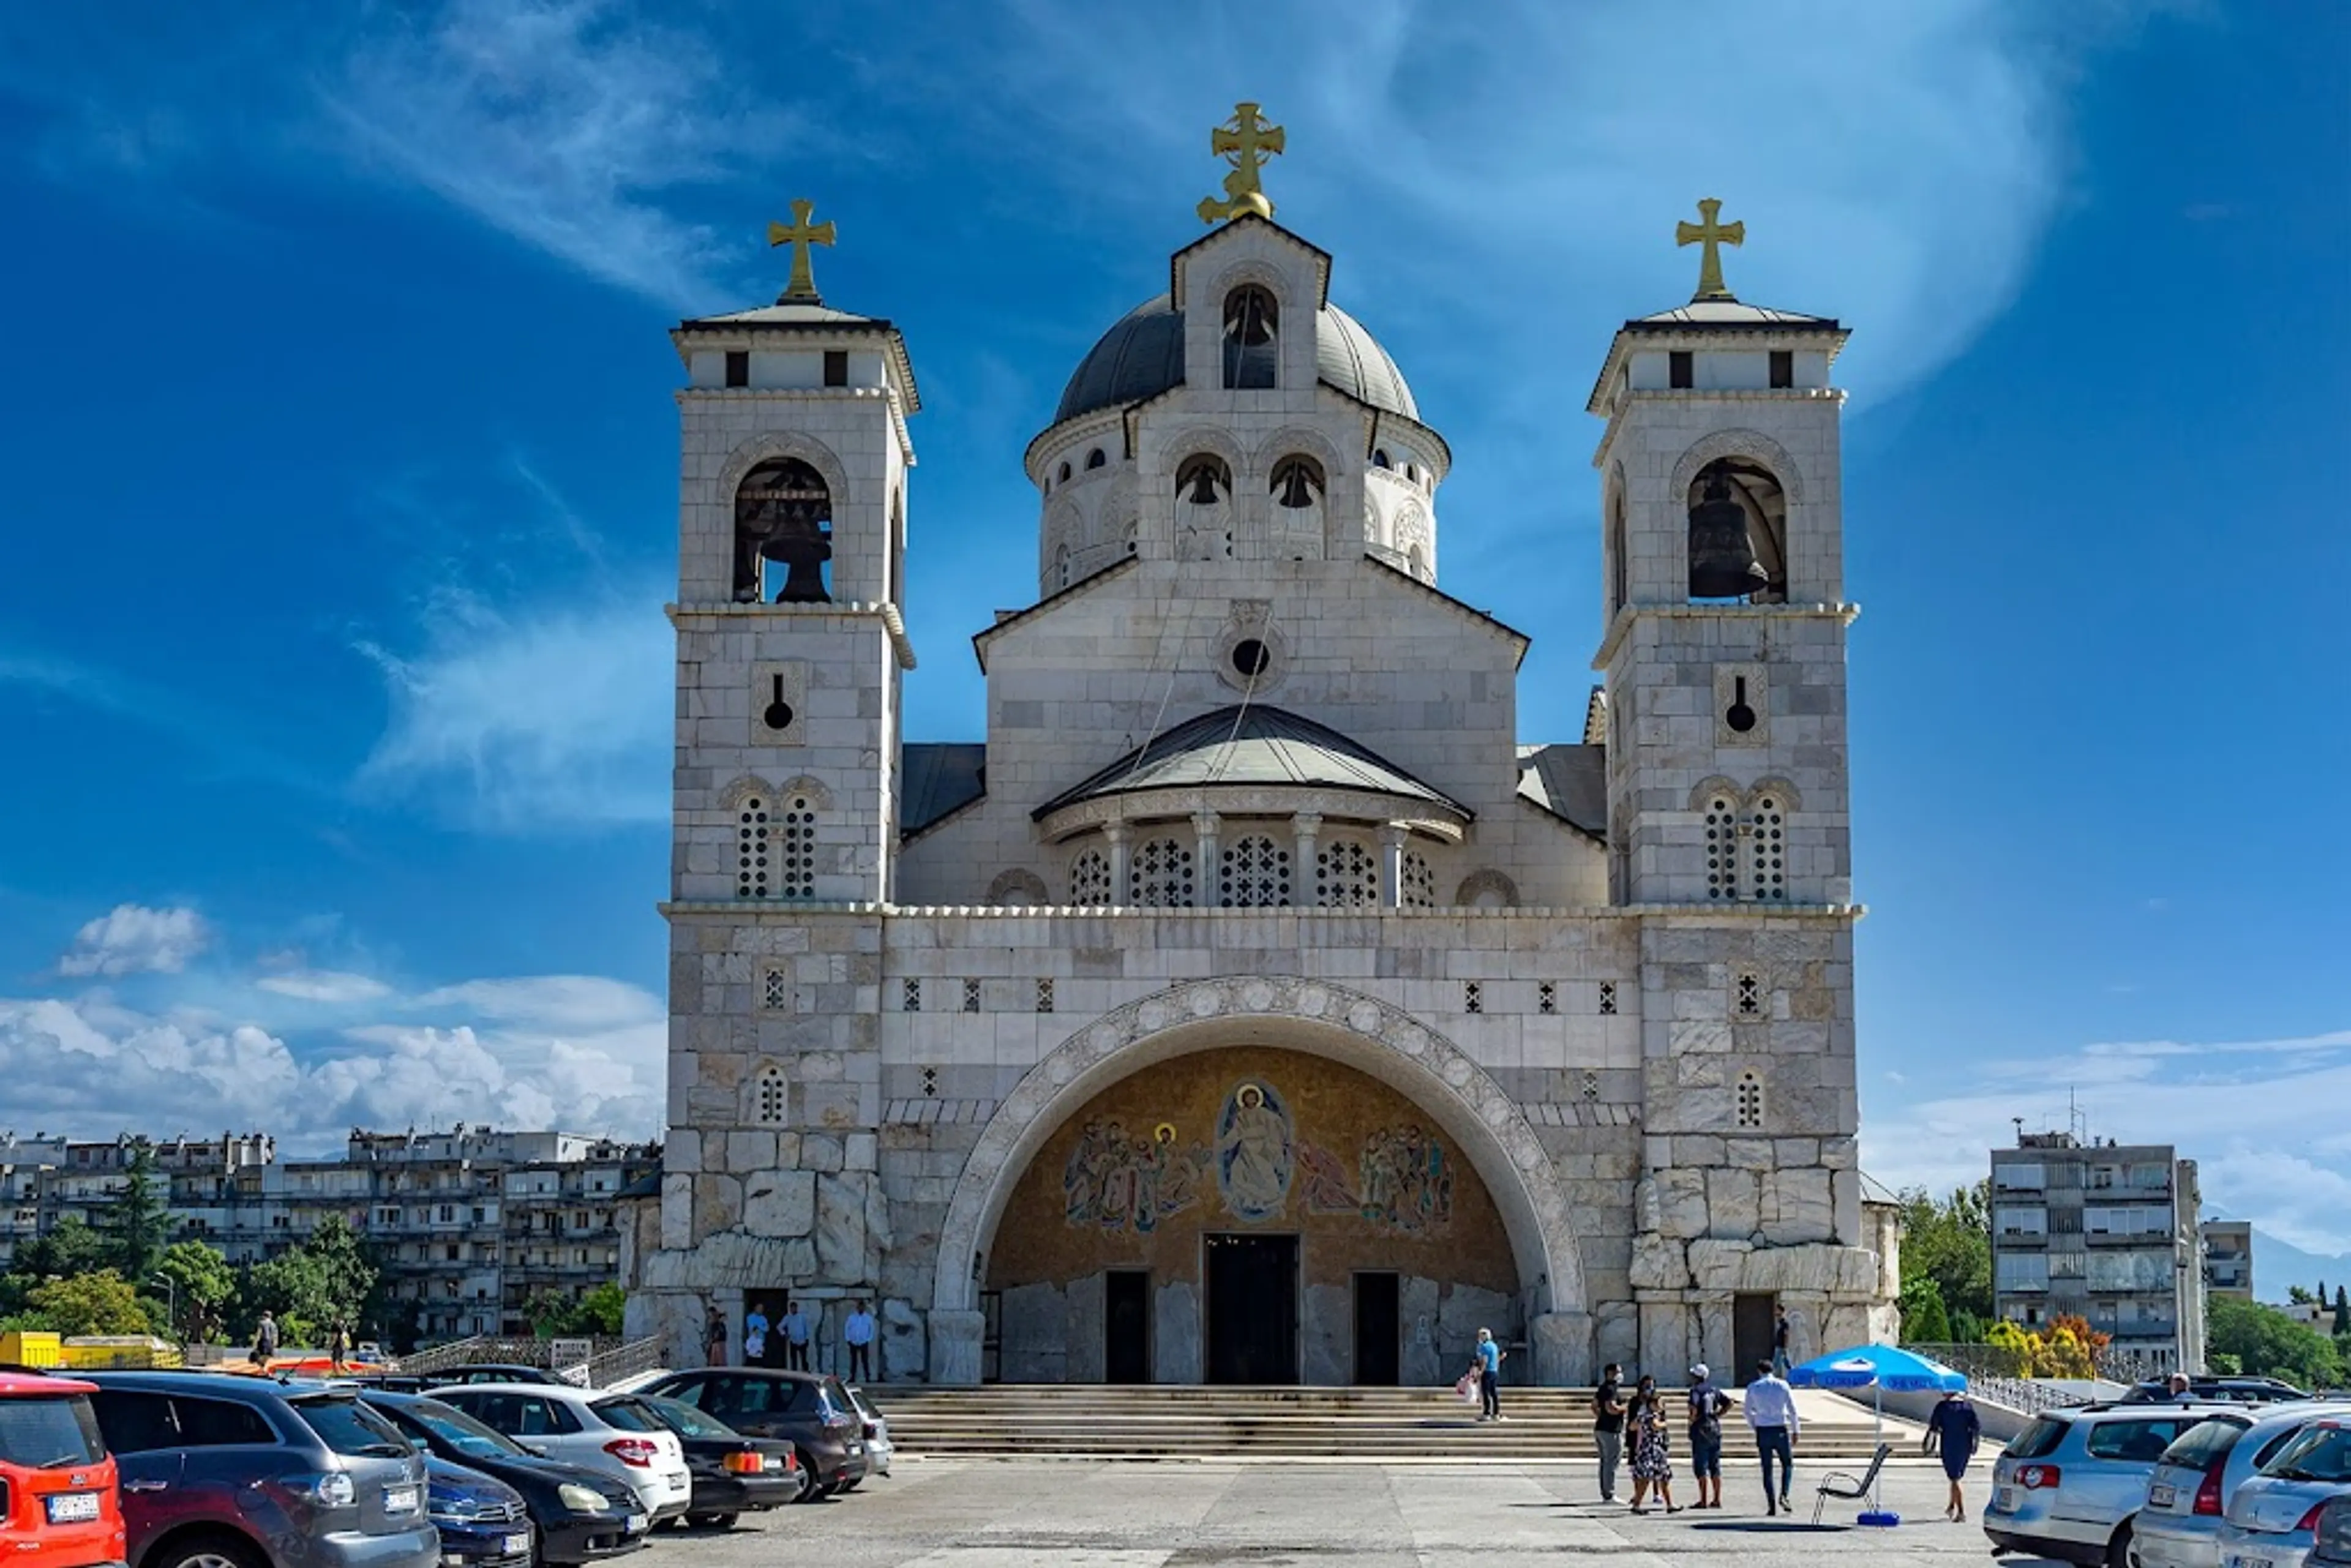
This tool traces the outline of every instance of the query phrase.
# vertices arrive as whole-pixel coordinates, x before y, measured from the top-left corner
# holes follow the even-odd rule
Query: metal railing
[[[399,1359],[399,1370],[404,1374],[428,1375],[457,1365],[487,1363],[551,1369],[554,1340],[527,1336],[478,1335],[424,1350]],[[615,1379],[660,1367],[664,1341],[658,1335],[632,1341],[608,1336],[594,1336],[589,1363],[589,1385],[600,1387]]]
[[[588,1362],[588,1385],[592,1387],[605,1387],[623,1378],[660,1369],[664,1364],[665,1338],[660,1334],[626,1342],[599,1342],[600,1345],[611,1343],[611,1349],[600,1349]]]

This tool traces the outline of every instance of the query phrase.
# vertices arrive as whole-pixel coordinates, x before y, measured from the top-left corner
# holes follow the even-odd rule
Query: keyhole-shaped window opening
[[[1308,456],[1292,455],[1285,457],[1275,465],[1270,478],[1270,493],[1280,507],[1293,510],[1311,508],[1321,500],[1325,489],[1324,476],[1320,465]]]
[[[780,1124],[787,1119],[788,1097],[786,1080],[780,1069],[770,1065],[761,1071],[755,1086],[753,1109],[756,1121],[761,1124]]]
[[[1763,1089],[1759,1075],[1751,1070],[1741,1072],[1735,1092],[1735,1115],[1738,1127],[1744,1129],[1758,1129],[1763,1125]]]
[[[1088,453],[1084,465],[1086,469],[1092,470],[1103,467],[1107,462],[1105,451],[1101,448],[1093,448]]]
[[[1784,488],[1769,470],[1747,458],[1722,458],[1708,465],[1694,479],[1687,496],[1688,585],[1692,600],[1741,600],[1757,603],[1785,602],[1788,588],[1786,549],[1787,503]]]
[[[1269,390],[1277,387],[1279,305],[1270,290],[1254,284],[1235,288],[1226,298],[1224,311],[1224,386],[1231,390]]]
[[[831,559],[831,499],[826,481],[808,464],[793,457],[761,463],[746,476],[736,491],[733,598],[739,602],[821,603],[831,601],[827,564]]]

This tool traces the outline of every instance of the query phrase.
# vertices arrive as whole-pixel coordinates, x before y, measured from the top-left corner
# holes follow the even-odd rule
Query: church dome
[[[1142,304],[1112,327],[1086,355],[1066,386],[1054,418],[1058,423],[1102,408],[1125,406],[1184,383],[1184,315],[1165,293]],[[1389,354],[1360,323],[1332,305],[1318,311],[1316,343],[1318,376],[1322,382],[1369,405],[1418,422],[1415,397]]]

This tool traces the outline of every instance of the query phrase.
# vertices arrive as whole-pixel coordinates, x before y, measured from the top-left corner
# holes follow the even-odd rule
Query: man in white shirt
[[[806,1372],[810,1369],[810,1325],[804,1309],[799,1301],[787,1300],[785,1315],[777,1326],[785,1336],[788,1369]]]
[[[876,1331],[876,1322],[864,1301],[859,1300],[843,1325],[843,1340],[849,1350],[849,1375],[852,1382],[871,1381],[871,1349]]]
[[[1792,1510],[1792,1448],[1802,1425],[1790,1386],[1776,1375],[1771,1360],[1758,1361],[1753,1377],[1742,1393],[1744,1416],[1755,1434],[1769,1514]],[[1772,1463],[1776,1455],[1780,1477],[1775,1491]]]

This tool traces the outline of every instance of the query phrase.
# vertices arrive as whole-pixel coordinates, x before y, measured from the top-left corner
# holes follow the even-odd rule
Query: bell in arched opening
[[[1750,535],[1747,508],[1731,495],[1729,476],[1719,470],[1708,475],[1701,500],[1689,509],[1687,542],[1689,594],[1695,599],[1742,598],[1768,589],[1769,575],[1757,558]]]

